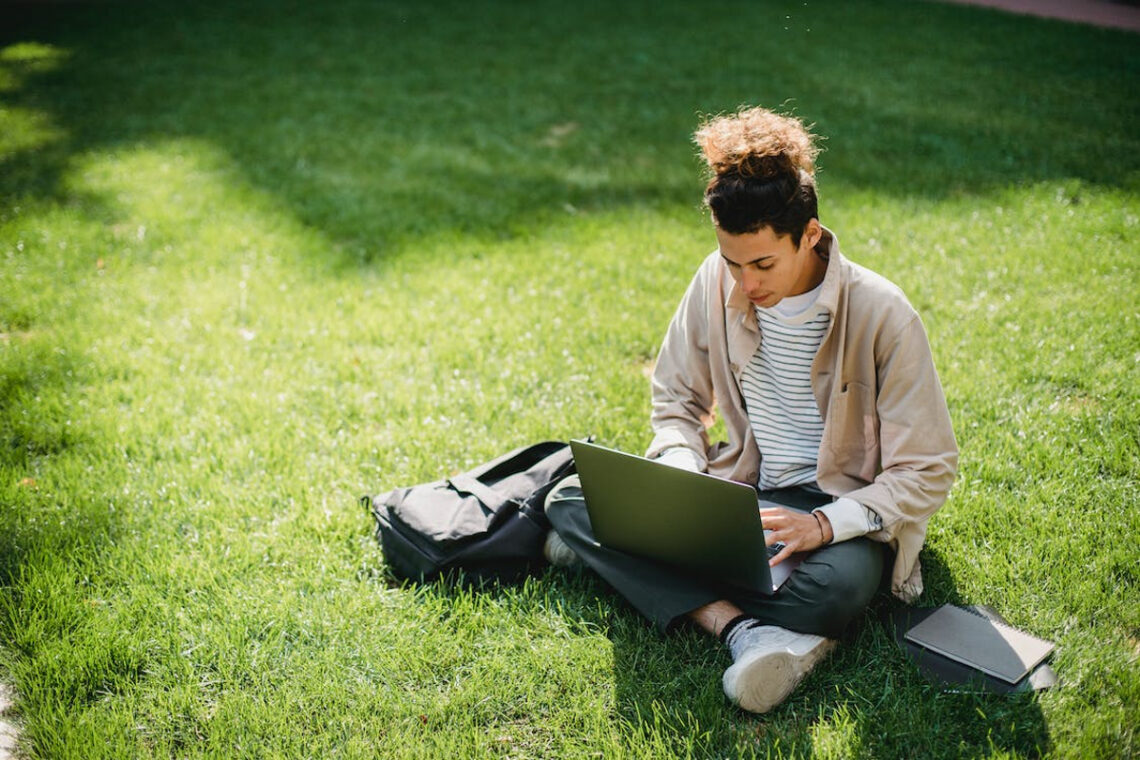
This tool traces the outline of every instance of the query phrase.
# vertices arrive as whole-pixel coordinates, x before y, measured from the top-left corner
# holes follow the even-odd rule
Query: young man
[[[559,564],[579,557],[664,630],[686,619],[724,640],[734,658],[722,681],[728,698],[745,709],[763,713],[781,702],[874,596],[888,563],[891,592],[909,602],[922,591],[918,559],[928,518],[943,504],[955,476],[958,449],[922,322],[900,290],[884,278],[845,259],[835,235],[820,223],[813,171],[816,152],[811,135],[799,120],[755,107],[708,121],[695,135],[713,175],[705,191],[719,246],[697,271],[667,331],[652,379],[654,437],[646,456],[756,486],[761,498],[787,506],[761,511],[770,542],[786,545],[771,561],[776,565],[793,552],[813,552],[774,596],[750,593],[595,545],[578,480],[569,478],[551,493],[546,510],[555,528],[548,540],[548,557]],[[716,410],[724,420],[729,440],[712,444],[706,432]]]

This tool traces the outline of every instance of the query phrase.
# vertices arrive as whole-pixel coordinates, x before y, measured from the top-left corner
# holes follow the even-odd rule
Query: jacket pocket
[[[871,387],[862,383],[852,382],[846,384],[840,392],[833,395],[829,402],[824,435],[825,445],[835,460],[836,467],[845,474],[869,483],[877,475],[880,463],[879,428],[875,394]]]

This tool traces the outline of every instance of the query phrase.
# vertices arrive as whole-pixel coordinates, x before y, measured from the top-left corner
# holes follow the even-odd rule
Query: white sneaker
[[[808,672],[834,648],[837,642],[822,636],[798,633],[776,626],[757,626],[741,633],[744,639],[737,650],[740,654],[725,672],[722,680],[725,693],[733,703],[750,712],[765,713],[783,701]]]
[[[547,534],[544,544],[543,551],[544,556],[550,564],[560,567],[571,567],[581,563],[581,559],[563,540],[554,530],[550,530]]]

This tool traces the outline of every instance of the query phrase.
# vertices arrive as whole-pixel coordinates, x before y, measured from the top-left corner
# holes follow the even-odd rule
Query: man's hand
[[[828,518],[822,512],[804,513],[780,507],[759,509],[766,535],[766,545],[771,546],[778,543],[784,543],[784,548],[770,560],[770,566],[775,566],[789,557],[792,553],[812,550],[831,542],[833,534]]]

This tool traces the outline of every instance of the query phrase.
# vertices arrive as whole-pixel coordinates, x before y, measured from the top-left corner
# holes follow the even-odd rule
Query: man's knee
[[[798,614],[802,630],[832,637],[838,636],[848,624],[866,608],[879,586],[883,562],[881,545],[863,537],[829,547],[810,558],[799,568],[789,581],[801,603]]]
[[[566,477],[557,483],[545,497],[544,509],[549,516],[551,509],[564,509],[569,503],[584,503],[583,493],[578,475],[574,474]]]
[[[873,598],[881,582],[883,563],[883,546],[866,538],[859,538],[845,543],[850,544],[843,556],[839,557],[832,567],[832,580],[828,587],[830,605],[838,617],[844,619],[844,626],[863,611]]]
[[[883,564],[882,544],[863,538],[857,538],[832,546],[826,556],[826,561],[831,565],[832,575],[830,586],[832,594],[837,597],[851,597],[867,601],[873,596],[881,580]]]
[[[547,517],[556,531],[561,535],[579,532],[582,522],[585,517],[585,502],[579,478],[575,475],[570,475],[558,483],[546,497],[544,508]]]

